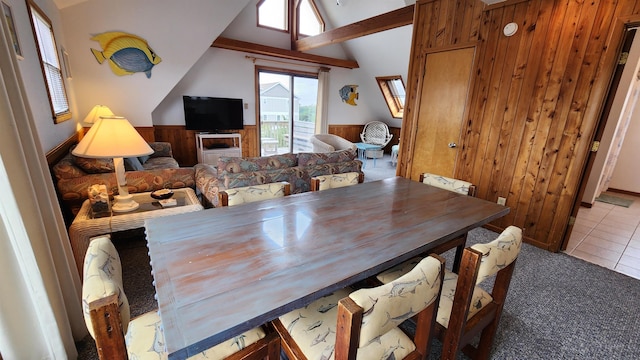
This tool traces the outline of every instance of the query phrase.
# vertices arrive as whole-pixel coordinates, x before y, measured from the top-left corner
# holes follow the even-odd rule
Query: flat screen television
[[[185,126],[187,130],[213,132],[243,129],[243,100],[241,99],[193,96],[183,96],[184,109],[185,115]]]

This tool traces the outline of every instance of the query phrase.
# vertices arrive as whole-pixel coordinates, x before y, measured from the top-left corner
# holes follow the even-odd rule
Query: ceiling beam
[[[210,45],[213,47],[264,55],[292,60],[301,61],[325,65],[352,69],[359,68],[357,61],[334,58],[304,53],[297,51],[289,50],[248,42],[221,37],[219,37]]]
[[[330,30],[318,35],[304,38],[297,40],[294,44],[295,50],[300,51],[304,51],[328,45],[335,44],[360,37],[395,28],[412,24],[415,5],[410,5],[405,7],[383,14],[344,26]]]

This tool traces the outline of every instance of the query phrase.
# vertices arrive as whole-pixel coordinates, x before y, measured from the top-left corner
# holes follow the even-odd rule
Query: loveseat
[[[67,155],[51,168],[56,182],[56,187],[63,204],[72,215],[76,214],[84,201],[88,198],[88,189],[92,184],[106,184],[109,194],[117,194],[117,181],[115,175],[115,170],[112,159],[92,159],[75,156],[71,153],[73,146]],[[125,176],[130,193],[153,191],[165,188],[181,188],[188,187],[195,188],[194,171],[192,167],[180,168],[177,161],[172,156],[171,144],[167,142],[150,142],[150,146],[154,151],[152,155],[135,158],[125,159]]]
[[[202,195],[204,207],[218,206],[218,193],[223,190],[246,186],[286,181],[291,185],[291,194],[310,191],[311,178],[315,176],[351,172],[358,172],[362,174],[362,162],[356,159],[356,152],[352,150],[344,150],[327,153],[311,153],[285,154],[260,157],[219,157],[217,168],[207,164],[198,164],[194,166],[197,191]]]

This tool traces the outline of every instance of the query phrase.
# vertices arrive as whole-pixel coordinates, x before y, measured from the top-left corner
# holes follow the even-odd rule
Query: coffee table
[[[192,188],[172,189],[174,194],[172,198],[177,200],[177,206],[163,208],[158,201],[150,196],[150,192],[132,194],[134,200],[140,204],[139,208],[133,211],[120,213],[113,212],[112,216],[94,217],[89,200],[85,201],[74,220],[69,229],[69,237],[78,271],[82,278],[84,257],[90,240],[93,237],[118,231],[130,230],[144,227],[144,223],[147,219],[204,210]]]
[[[363,167],[363,170],[366,166],[367,159],[366,155],[366,151],[369,150],[380,150],[383,148],[379,145],[371,144],[359,142],[360,143],[355,143],[358,153],[358,157],[363,163],[362,169]],[[374,167],[376,167],[376,159],[375,157],[373,158],[374,162]]]

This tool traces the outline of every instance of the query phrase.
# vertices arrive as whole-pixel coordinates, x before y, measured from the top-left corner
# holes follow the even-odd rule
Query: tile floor
[[[633,204],[628,208],[596,201],[591,208],[581,207],[578,213],[568,245],[565,252],[570,255],[602,266],[635,278],[640,279],[640,198],[624,194],[610,193],[615,196],[634,199]]]

